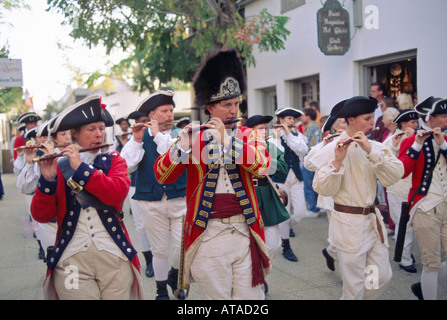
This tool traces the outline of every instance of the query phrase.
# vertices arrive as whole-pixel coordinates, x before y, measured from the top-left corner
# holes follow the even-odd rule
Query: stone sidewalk
[[[2,179],[5,189],[5,196],[0,202],[0,252],[1,256],[0,273],[0,300],[43,300],[42,285],[45,276],[46,268],[42,260],[37,259],[38,245],[32,234],[24,197],[15,186],[16,178],[14,174],[2,174]],[[326,216],[303,220],[295,228],[296,237],[291,238],[291,245],[298,258],[298,262],[290,262],[279,255],[273,262],[273,272],[266,278],[270,289],[266,300],[338,300],[341,296],[342,283],[339,276],[337,264],[335,272],[331,272],[326,266],[321,250],[327,245],[327,238],[328,222]],[[400,269],[397,263],[392,261],[394,250],[394,240],[389,236],[390,248],[390,259],[393,271],[393,278],[385,293],[380,298],[384,300],[416,300],[410,289],[411,284],[419,281],[422,269],[419,252],[416,244],[414,250],[414,255],[416,259],[417,274],[410,274]],[[125,223],[135,248],[140,251],[139,243],[136,234],[132,217],[129,213],[128,200],[125,204]],[[155,297],[155,279],[145,277],[142,269],[145,298],[152,301]],[[196,285],[192,285],[189,294],[188,300],[197,300],[202,299],[200,291]],[[439,289],[439,299],[447,300],[447,284],[442,284]],[[140,262],[144,261],[143,255],[139,254]]]

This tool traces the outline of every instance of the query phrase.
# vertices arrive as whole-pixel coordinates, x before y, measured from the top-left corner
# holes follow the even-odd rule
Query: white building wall
[[[106,104],[107,108],[114,120],[116,120],[122,117],[126,117],[137,108],[141,101],[148,97],[150,93],[146,92],[141,93],[130,91],[123,91],[125,92],[120,92],[106,96],[102,96],[102,103]],[[174,94],[174,101],[176,105],[174,113],[191,113],[191,93],[188,91],[176,91]],[[107,142],[111,141],[114,135],[114,133],[119,131],[119,126],[115,123],[114,126],[106,129]]]
[[[344,56],[325,56],[318,47],[317,12],[326,0],[306,0],[305,4],[283,14],[291,18],[285,27],[292,32],[285,43],[286,49],[278,52],[260,52],[255,48],[256,67],[251,67],[247,69],[248,95],[248,115],[259,113],[262,100],[261,89],[276,86],[278,107],[291,107],[291,93],[286,84],[288,80],[306,77],[312,75],[319,75],[321,112],[327,114],[338,101],[357,95],[368,95],[369,91],[362,82],[360,62],[365,60],[411,50],[417,51],[417,88],[420,101],[431,95],[442,97],[447,96],[447,64],[446,60],[447,52],[445,13],[447,9],[447,0],[437,0],[412,1],[406,0],[362,0],[363,21],[369,14],[364,13],[365,8],[370,5],[376,6],[379,14],[378,29],[368,29],[364,26],[355,31],[353,17],[353,0],[343,0],[339,1],[350,14],[351,36],[351,45],[349,50]],[[246,6],[246,17],[253,16],[265,7],[273,15],[281,15],[281,0],[257,0]]]

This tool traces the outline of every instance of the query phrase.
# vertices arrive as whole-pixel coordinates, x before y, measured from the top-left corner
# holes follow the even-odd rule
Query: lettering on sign
[[[22,66],[20,59],[16,59],[0,58],[0,87],[23,87]]]
[[[349,13],[341,5],[338,0],[327,0],[322,8],[317,13],[318,37],[318,44],[321,51],[326,55],[344,55],[349,50],[350,44],[350,30]]]

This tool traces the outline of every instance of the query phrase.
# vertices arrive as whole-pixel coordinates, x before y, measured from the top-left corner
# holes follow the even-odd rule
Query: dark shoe
[[[168,285],[171,287],[172,291],[173,294],[176,295],[177,299],[181,300],[185,300],[186,297],[185,296],[184,290],[177,290],[178,288],[178,269],[171,268],[171,269],[168,274]]]
[[[290,246],[290,244],[289,239],[282,240],[283,253],[282,253],[284,257],[288,260],[293,262],[297,262],[298,260],[298,259],[293,252]]]
[[[268,285],[266,281],[264,284],[264,293],[267,294],[268,292]]]
[[[152,252],[150,251],[144,251],[146,252],[142,252],[145,258],[146,264],[146,276],[150,278],[154,276],[154,271],[152,261]]]
[[[411,286],[411,290],[413,293],[418,299],[419,300],[424,300],[422,292],[421,283],[419,282],[417,283],[416,283]]]
[[[334,260],[328,253],[326,248],[325,247],[322,251],[323,256],[325,257],[327,266],[331,271],[335,271],[335,267]]]
[[[38,258],[41,260],[45,260],[45,253],[43,249],[41,248],[39,248]]]
[[[37,240],[39,247],[38,257],[40,260],[44,260],[45,258],[45,252],[41,244],[41,241],[39,240]]]
[[[405,271],[409,273],[417,273],[417,269],[413,266],[415,265],[406,266],[403,266],[400,264],[399,263],[399,267]]]
[[[297,262],[298,260],[298,259],[293,252],[292,249],[289,248],[289,249],[284,252],[283,251],[283,256],[288,260],[293,262]]]
[[[295,234],[293,229],[291,228],[290,227],[289,233],[289,237],[295,237]]]
[[[156,281],[157,291],[155,300],[170,300],[168,293],[167,286],[167,280],[163,281]]]

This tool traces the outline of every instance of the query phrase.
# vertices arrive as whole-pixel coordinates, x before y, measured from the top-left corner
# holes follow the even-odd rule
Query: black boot
[[[290,244],[289,239],[282,239],[283,255],[286,259],[290,261],[297,262],[298,260],[298,259],[293,252],[290,246]]]
[[[418,299],[419,300],[424,300],[422,291],[421,284],[420,282],[416,282],[418,283],[414,283],[411,287],[411,290],[413,293]]]
[[[335,271],[335,265],[334,260],[329,254],[326,247],[322,251],[323,256],[325,257],[327,266],[331,271]]]
[[[156,281],[157,291],[156,298],[154,299],[159,300],[170,300],[168,293],[167,286],[168,281],[166,280],[164,281]]]
[[[178,269],[171,268],[171,269],[168,274],[168,284],[171,288],[174,295],[175,293],[178,288]],[[179,290],[178,293],[177,298],[180,300],[185,300],[185,294],[183,290]]]
[[[152,261],[152,252],[150,251],[144,251],[146,252],[142,252],[145,258],[146,264],[146,276],[150,278],[154,276],[154,271]]]
[[[37,240],[39,246],[39,250],[38,257],[39,259],[44,260],[45,258],[45,252],[41,244],[40,240]]]

